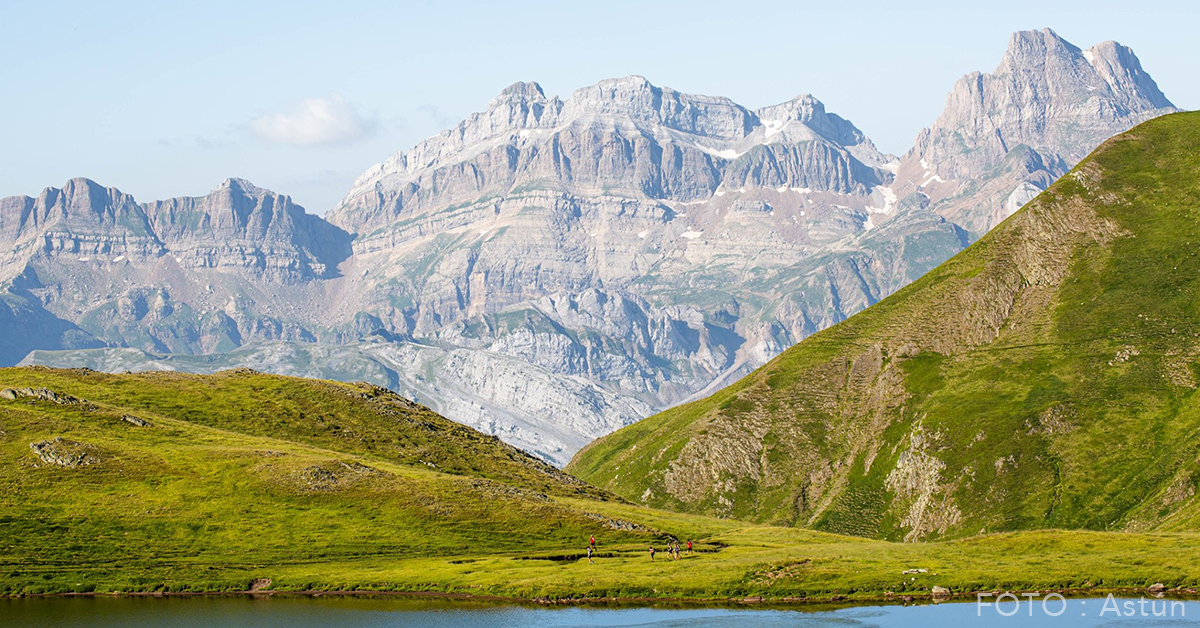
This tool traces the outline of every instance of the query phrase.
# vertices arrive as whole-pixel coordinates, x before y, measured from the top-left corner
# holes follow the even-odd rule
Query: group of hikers
[[[681,556],[681,547],[678,540],[673,540],[667,544],[667,551],[673,560],[680,560]],[[596,540],[593,533],[590,538],[587,550],[587,557],[589,564],[594,564],[594,558],[596,547]],[[690,556],[693,552],[693,544],[689,538],[682,549],[682,555]],[[650,562],[655,562],[656,549],[652,543],[649,547]]]

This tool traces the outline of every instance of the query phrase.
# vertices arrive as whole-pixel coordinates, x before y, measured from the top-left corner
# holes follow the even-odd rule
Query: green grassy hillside
[[[895,540],[934,539],[1031,528],[1081,528],[1097,530],[1195,530],[1200,523],[1200,395],[1200,113],[1183,113],[1153,120],[1109,141],[1060,181],[973,246],[886,300],[841,324],[808,338],[740,382],[706,399],[661,413],[595,442],[575,457],[567,471],[636,502],[657,507]]]
[[[274,591],[337,590],[422,591],[529,598],[634,598],[858,600],[928,594],[934,584],[954,590],[1145,587],[1155,582],[1193,590],[1200,582],[1200,568],[1189,558],[1200,551],[1200,536],[1185,533],[1153,534],[1042,532],[989,536],[946,543],[901,544],[647,509],[615,499],[508,447],[374,387],[272,376],[238,370],[205,377],[170,373],[125,375],[31,368],[0,370],[0,595],[75,592],[238,592],[257,585]],[[661,550],[669,538],[697,540],[698,554],[673,562]],[[587,564],[584,550],[590,533],[601,541],[595,564]],[[661,549],[656,563],[649,562],[647,545]]]
[[[613,523],[582,506],[566,504],[559,498],[578,498],[583,505],[610,497],[508,446],[378,388],[233,371],[211,376],[171,374],[108,375],[95,372],[0,368],[0,579],[35,584],[47,569],[59,587],[89,581],[89,574],[118,572],[128,587],[172,581],[190,587],[245,586],[225,580],[228,573],[263,563],[288,564],[488,552],[547,550],[580,544],[590,533],[603,531],[612,541],[653,538],[649,530],[613,530]]]

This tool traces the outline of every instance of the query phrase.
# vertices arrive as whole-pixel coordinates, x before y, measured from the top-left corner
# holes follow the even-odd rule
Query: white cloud
[[[338,95],[334,94],[327,98],[315,98],[303,100],[290,110],[263,115],[250,121],[249,128],[257,137],[270,142],[306,147],[343,145],[353,143],[374,133],[375,123],[372,119],[362,116],[354,107],[347,103]]]

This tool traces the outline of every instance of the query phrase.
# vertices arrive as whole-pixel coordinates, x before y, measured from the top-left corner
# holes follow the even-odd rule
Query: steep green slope
[[[1200,351],[1200,114],[1184,113],[1157,119],[1110,140],[1067,176],[973,246],[883,302],[795,346],[747,378],[709,398],[664,412],[593,443],[573,460],[567,471],[637,502],[653,506],[883,538],[914,540],[1006,530],[1052,527],[1110,530],[1195,529],[1200,512],[1195,494],[1200,482],[1200,397],[1196,396]]]

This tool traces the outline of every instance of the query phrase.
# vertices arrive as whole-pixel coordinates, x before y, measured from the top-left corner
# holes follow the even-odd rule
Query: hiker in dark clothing
[[[590,564],[594,564],[593,558],[594,548],[593,546],[589,545],[587,552],[587,557]]]
[[[650,545],[649,549],[650,557],[651,562],[654,562],[655,553],[655,549],[653,545]]]

